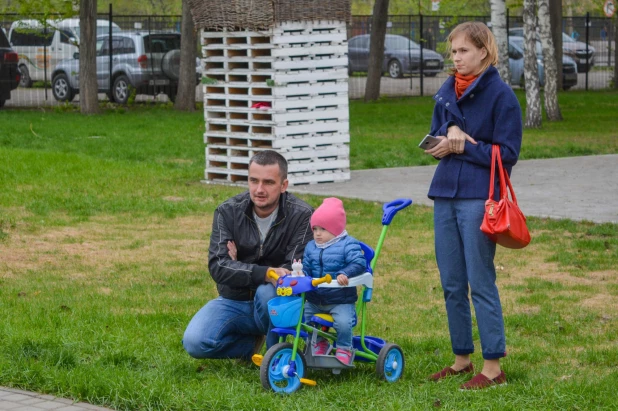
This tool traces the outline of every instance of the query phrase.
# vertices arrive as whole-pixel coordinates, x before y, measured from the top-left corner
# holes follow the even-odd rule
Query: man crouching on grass
[[[267,348],[278,342],[278,336],[269,332],[272,327],[268,313],[267,302],[276,296],[274,281],[266,276],[267,270],[272,269],[280,275],[289,274],[293,260],[302,258],[306,244],[312,239],[310,220],[313,209],[306,203],[287,192],[287,160],[275,151],[267,150],[255,154],[249,162],[248,179],[249,191],[229,199],[217,207],[214,214],[209,251],[209,271],[217,286],[219,297],[210,301],[196,313],[186,328],[183,339],[183,346],[192,357],[202,359],[240,358],[250,360],[253,354],[260,351],[266,335]]]

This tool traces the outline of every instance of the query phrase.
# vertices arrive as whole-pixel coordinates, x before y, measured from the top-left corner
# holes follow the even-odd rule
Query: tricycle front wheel
[[[299,389],[301,385],[301,380],[304,376],[306,368],[305,358],[301,352],[297,352],[295,362],[291,360],[293,352],[293,345],[289,343],[279,343],[271,347],[266,353],[262,361],[260,369],[260,376],[262,385],[265,389],[283,393],[292,393]],[[295,367],[295,375],[290,376],[288,372],[291,366]]]
[[[376,371],[379,378],[393,383],[402,377],[405,363],[402,349],[398,345],[391,343],[387,343],[380,350],[376,364]]]

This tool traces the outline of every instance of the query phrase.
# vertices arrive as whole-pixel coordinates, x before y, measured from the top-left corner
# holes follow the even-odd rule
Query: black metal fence
[[[447,37],[453,27],[465,21],[481,21],[491,25],[490,16],[439,16],[409,15],[404,16],[389,16],[387,27],[387,34],[404,37],[415,43],[405,50],[386,52],[384,67],[386,75],[382,78],[381,91],[382,95],[414,96],[435,93],[447,76],[446,72],[451,66],[446,48]],[[613,86],[615,59],[615,41],[616,19],[580,16],[563,18],[563,72],[576,68],[577,74],[568,84],[568,88],[582,90],[607,89]],[[362,65],[366,67],[367,61],[362,61],[362,55],[353,46],[355,37],[369,34],[371,29],[371,16],[354,16],[352,23],[348,30],[350,66],[353,72],[350,79],[350,98],[360,98],[364,96],[366,70],[362,71]],[[414,45],[423,45],[423,61],[433,59],[433,54],[424,50],[435,51],[444,58],[444,71],[436,76],[432,70],[427,71],[427,64],[421,64],[419,68],[414,61]],[[520,48],[517,37],[523,35],[523,21],[521,16],[508,16],[509,42]],[[523,59],[510,57],[509,62],[511,74],[511,85],[515,88],[522,86],[523,70]],[[406,64],[411,60],[411,70],[403,70],[403,75],[396,70],[391,73],[388,67],[396,61]],[[542,61],[538,67],[542,70]]]
[[[447,76],[447,69],[451,67],[446,48],[446,39],[453,26],[465,21],[481,21],[490,24],[490,16],[443,16],[400,15],[388,17],[387,34],[394,36],[391,40],[400,49],[398,53],[387,50],[381,87],[382,95],[405,96],[430,95],[438,89]],[[0,14],[0,26],[20,57],[23,84],[11,94],[6,106],[45,106],[59,104],[66,100],[58,99],[59,91],[53,89],[60,84],[52,84],[54,71],[60,65],[77,64],[79,21],[77,17],[72,19],[48,18],[46,22],[42,15],[26,16],[15,14]],[[573,79],[572,89],[606,89],[612,86],[615,62],[615,19],[583,16],[563,18],[563,40],[564,64],[577,65],[577,75]],[[117,31],[148,34],[159,33],[180,33],[181,16],[114,15],[110,9],[109,13],[98,15],[98,35],[104,36]],[[357,36],[369,35],[371,28],[371,16],[354,16],[348,28],[350,77],[349,84],[349,98],[363,98],[365,90],[368,42]],[[134,50],[129,43],[115,44],[108,43],[108,59],[105,68],[98,68],[101,101],[113,97],[114,80],[110,61]],[[167,101],[172,92],[165,79],[154,76],[140,88],[133,101]],[[524,60],[510,58],[512,87],[520,87]],[[512,42],[522,33],[523,22],[521,16],[510,16],[507,21]],[[130,56],[139,64],[158,69],[163,62],[150,54]],[[80,99],[70,78],[68,86],[74,94],[72,101]],[[203,101],[202,87],[198,83],[196,91],[196,100]],[[196,78],[200,76],[201,68],[198,61],[196,65]],[[148,37],[148,48],[153,51],[152,37]],[[75,69],[70,70],[67,76],[76,75]]]

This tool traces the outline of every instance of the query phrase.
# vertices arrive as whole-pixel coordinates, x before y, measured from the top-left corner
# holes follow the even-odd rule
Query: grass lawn
[[[351,150],[351,169],[366,169],[390,167],[402,167],[435,164],[433,159],[416,146],[429,130],[434,105],[431,97],[423,98],[385,99],[375,103],[366,104],[362,102],[354,101],[350,108]],[[541,129],[524,129],[523,141],[520,159],[530,159],[564,157],[599,154],[618,153],[618,91],[591,92],[577,92],[559,93],[559,101],[564,122],[548,122],[545,118]],[[522,106],[523,115],[525,116],[525,93],[516,89],[516,94]]]
[[[496,262],[506,324],[508,355],[503,363],[510,385],[481,393],[459,392],[460,376],[435,385],[425,377],[452,361],[443,298],[433,253],[432,209],[415,205],[396,216],[376,268],[376,289],[369,310],[369,333],[399,344],[407,355],[404,378],[393,385],[376,380],[374,368],[368,364],[338,375],[312,370],[307,377],[317,380],[318,387],[305,387],[292,396],[277,396],[261,389],[258,368],[231,360],[192,360],[179,343],[189,318],[217,292],[206,268],[208,240],[215,205],[242,189],[200,184],[204,169],[202,115],[145,107],[90,117],[54,111],[2,111],[0,115],[0,314],[0,385],[43,392],[120,409],[198,410],[299,409],[372,409],[395,410],[424,409],[614,409],[618,379],[618,275],[618,225],[530,218],[533,244],[521,251],[498,249]],[[422,164],[415,145],[426,131],[431,109],[430,98],[351,104],[352,158],[356,168],[368,168],[369,151],[377,166]],[[526,133],[524,146],[538,144],[530,153],[558,155],[584,154],[585,146],[595,153],[616,153],[616,93],[568,93],[561,94],[565,124],[544,124],[544,129]],[[374,247],[380,232],[381,204],[346,199],[349,232]],[[397,156],[410,146],[409,163],[385,164],[391,144],[398,145]],[[369,137],[389,138],[389,145],[370,145]],[[302,197],[316,207],[322,200],[315,196]],[[355,145],[368,144],[360,153]],[[472,361],[481,364],[478,352]]]

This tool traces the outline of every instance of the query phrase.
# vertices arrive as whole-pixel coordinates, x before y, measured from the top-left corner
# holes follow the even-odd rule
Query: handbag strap
[[[497,145],[492,145],[492,158],[490,175],[489,194],[489,200],[493,200],[495,189],[494,191],[495,179],[495,166],[497,158],[496,157],[496,153],[497,153],[496,149]]]
[[[504,170],[501,158],[499,146],[497,145],[493,145],[492,152],[492,158],[495,152],[497,158],[499,171],[501,198],[507,199],[510,191],[511,198],[514,204],[517,205],[517,200],[508,173]],[[493,172],[491,180],[493,180]],[[506,190],[508,186],[508,191]],[[493,188],[493,181],[492,185]],[[493,169],[493,163],[492,166]]]

